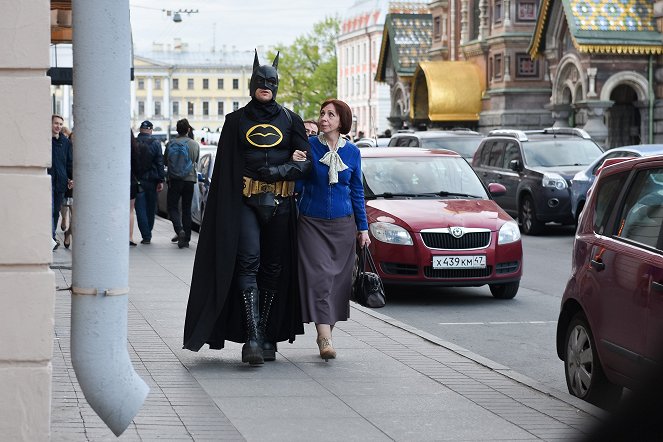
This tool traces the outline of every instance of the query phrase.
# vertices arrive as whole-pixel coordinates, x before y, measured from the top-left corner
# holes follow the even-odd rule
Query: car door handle
[[[663,292],[663,284],[656,282],[652,281],[650,285],[652,290],[655,291],[659,292]]]
[[[498,180],[499,179],[503,178],[503,175],[498,173],[497,176]]]
[[[590,261],[590,265],[598,271],[602,271],[605,269],[605,265],[602,261],[594,260],[593,259]]]
[[[485,177],[489,175],[488,174],[487,172],[483,172],[483,174],[481,174]]]

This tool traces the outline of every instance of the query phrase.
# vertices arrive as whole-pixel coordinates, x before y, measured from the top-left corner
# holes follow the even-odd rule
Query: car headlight
[[[547,173],[543,175],[542,183],[543,187],[555,188],[561,190],[567,188],[567,183],[565,179],[560,175],[556,173]]]
[[[499,231],[498,236],[498,244],[508,244],[520,240],[521,236],[520,231],[516,222],[510,221],[503,224]]]
[[[391,244],[406,245],[414,245],[411,237],[407,230],[397,225],[383,222],[371,223],[369,227],[371,234],[379,241]]]

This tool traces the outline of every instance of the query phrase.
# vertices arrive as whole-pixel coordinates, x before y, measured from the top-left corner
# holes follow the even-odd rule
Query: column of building
[[[657,143],[663,143],[663,55],[655,56],[655,69],[653,77],[653,83],[652,87],[654,92],[655,105],[653,111],[653,138],[652,142]],[[658,31],[663,33],[663,0],[656,0],[653,5],[655,18]]]
[[[12,43],[0,45],[0,94],[3,104],[0,108],[0,119],[3,123],[3,136],[6,141],[0,157],[0,182],[3,209],[0,213],[4,233],[0,255],[0,389],[0,439],[10,441],[23,440],[38,441],[49,440],[55,281],[53,271],[48,267],[52,260],[51,243],[51,181],[45,170],[51,164],[50,133],[51,120],[50,81],[46,74],[49,64],[50,27],[49,20],[49,1],[34,0],[27,2],[3,2],[3,15],[7,17],[0,31],[4,41]]]
[[[146,78],[146,83],[147,93],[145,107],[145,115],[148,120],[153,117],[154,113],[153,90],[153,78],[154,77],[150,76]]]

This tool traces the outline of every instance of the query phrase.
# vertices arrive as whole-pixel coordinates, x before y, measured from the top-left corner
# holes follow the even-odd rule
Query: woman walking
[[[303,183],[299,205],[300,213],[298,228],[298,248],[299,280],[302,303],[303,321],[316,323],[317,341],[321,358],[326,359],[336,358],[336,353],[332,343],[332,331],[336,321],[345,321],[349,316],[349,305],[356,254],[356,243],[361,246],[370,244],[364,198],[359,148],[341,136],[350,132],[352,121],[352,112],[347,104],[337,99],[329,99],[322,104],[318,120],[320,132],[319,136],[309,138],[310,147],[309,153],[313,166],[312,172]]]

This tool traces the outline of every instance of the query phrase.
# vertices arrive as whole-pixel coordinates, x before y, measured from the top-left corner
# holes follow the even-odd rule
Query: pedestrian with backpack
[[[168,213],[176,235],[173,239],[173,243],[176,239],[179,248],[188,247],[191,235],[191,209],[194,185],[197,181],[196,165],[199,159],[199,146],[197,142],[190,138],[189,134],[193,132],[187,118],[177,121],[176,128],[178,135],[168,143],[164,154],[164,158],[167,169],[168,188],[167,199],[167,205]],[[179,208],[181,200],[181,215]]]

